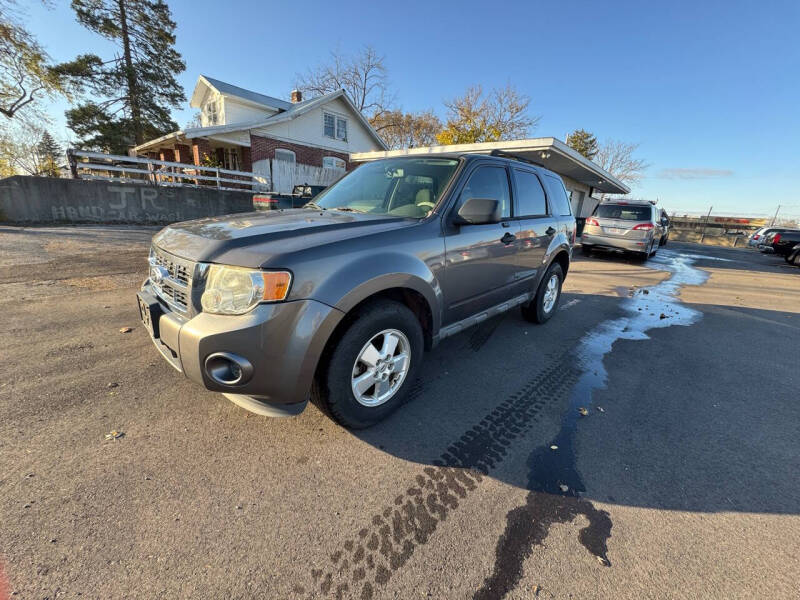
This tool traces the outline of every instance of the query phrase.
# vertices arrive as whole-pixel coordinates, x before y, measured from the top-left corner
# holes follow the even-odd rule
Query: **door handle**
[[[556,233],[556,229],[555,229],[551,226],[549,227],[548,227],[546,231],[545,230],[546,235],[550,236],[555,234]]]
[[[500,241],[505,244],[510,244],[514,242],[516,240],[516,236],[508,232],[506,232],[503,236]]]

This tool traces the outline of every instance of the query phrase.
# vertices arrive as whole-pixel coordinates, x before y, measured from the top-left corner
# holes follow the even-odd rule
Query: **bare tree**
[[[539,122],[541,117],[529,114],[530,98],[516,90],[512,85],[508,84],[503,88],[496,89],[484,97],[482,87],[478,85],[468,88],[463,96],[444,102],[448,112],[447,120],[444,129],[436,136],[440,144],[455,144],[485,142],[526,138]]]
[[[379,115],[389,109],[395,98],[389,91],[387,73],[384,63],[385,57],[381,55],[371,46],[367,46],[351,57],[332,50],[329,62],[322,63],[302,74],[296,74],[295,87],[310,97],[315,97],[344,89],[357,108],[369,118]]]
[[[0,172],[4,177],[16,174],[31,175],[44,175],[57,176],[56,156],[48,156],[48,149],[43,146],[42,141],[46,130],[40,127],[23,124],[19,124],[5,129],[0,134]]]
[[[409,148],[432,145],[436,142],[436,136],[442,129],[441,120],[430,110],[413,113],[405,113],[399,110],[386,111],[370,119],[371,124],[391,149]]]
[[[24,27],[20,16],[16,10],[16,0],[0,0],[0,113],[9,119],[24,113],[33,118],[37,103],[44,98],[67,93],[63,79],[42,46],[38,42]]]
[[[593,160],[605,170],[624,183],[633,185],[639,182],[644,176],[644,172],[649,165],[645,160],[633,156],[639,147],[639,143],[630,143],[614,140],[608,140],[600,146]]]

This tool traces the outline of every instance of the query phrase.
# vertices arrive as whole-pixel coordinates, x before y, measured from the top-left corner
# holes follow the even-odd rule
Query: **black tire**
[[[660,246],[660,243],[656,244],[654,239],[651,246],[650,250],[647,256],[649,258],[655,256]]]
[[[668,234],[667,234],[663,236],[662,237],[660,241],[660,246],[664,246],[667,244],[668,240]]]
[[[581,246],[581,253],[585,256],[590,256],[592,252],[593,248],[591,245],[587,245],[583,244]]]
[[[389,300],[380,300],[360,308],[347,329],[337,342],[324,369],[318,378],[319,398],[335,420],[343,426],[354,429],[363,429],[381,421],[403,404],[422,362],[424,342],[422,329],[414,313],[403,304]],[[351,382],[354,366],[361,350],[374,336],[387,329],[397,329],[405,335],[410,345],[410,363],[408,371],[400,387],[393,396],[382,404],[370,407],[359,403],[351,387]]]
[[[790,255],[788,253],[787,255],[783,255],[784,260],[788,263],[791,263]]]
[[[529,304],[522,306],[521,311],[524,318],[529,321],[538,324],[542,324],[549,320],[557,310],[561,297],[562,287],[564,278],[563,271],[560,265],[554,262],[550,266],[541,281],[534,298]],[[544,298],[548,283],[554,274],[558,276],[557,296],[549,311],[545,311],[544,306]]]

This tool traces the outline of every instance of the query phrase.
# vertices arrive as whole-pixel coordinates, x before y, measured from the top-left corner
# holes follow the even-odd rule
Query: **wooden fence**
[[[71,149],[66,152],[73,178],[126,183],[140,183],[161,186],[189,186],[220,189],[228,191],[259,192],[271,191],[272,186],[269,178],[255,173],[224,169],[219,167],[203,166],[138,157],[116,155]]]

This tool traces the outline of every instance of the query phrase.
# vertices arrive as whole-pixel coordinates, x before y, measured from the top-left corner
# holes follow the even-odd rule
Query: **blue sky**
[[[392,2],[221,0],[169,0],[177,27],[177,46],[188,66],[179,79],[189,96],[200,73],[271,95],[287,97],[298,73],[326,59],[333,48],[348,54],[369,43],[384,55],[398,104],[407,111],[431,108],[443,115],[442,100],[461,94],[468,86],[479,82],[486,90],[509,82],[532,98],[532,112],[543,117],[532,136],[563,136],[581,126],[595,133],[600,140],[611,138],[640,143],[639,154],[651,164],[634,194],[659,200],[668,210],[704,212],[713,204],[715,213],[772,214],[780,203],[784,212],[800,215],[800,192],[796,181],[800,168],[800,4],[797,0],[749,2],[724,1],[664,2],[444,2],[407,0]],[[49,11],[32,2],[26,21],[55,60],[65,60],[85,51],[109,55],[109,44],[77,25],[67,0],[54,0],[55,7]],[[65,136],[62,101],[51,106],[58,132]],[[192,117],[188,105],[174,115],[181,127]]]

